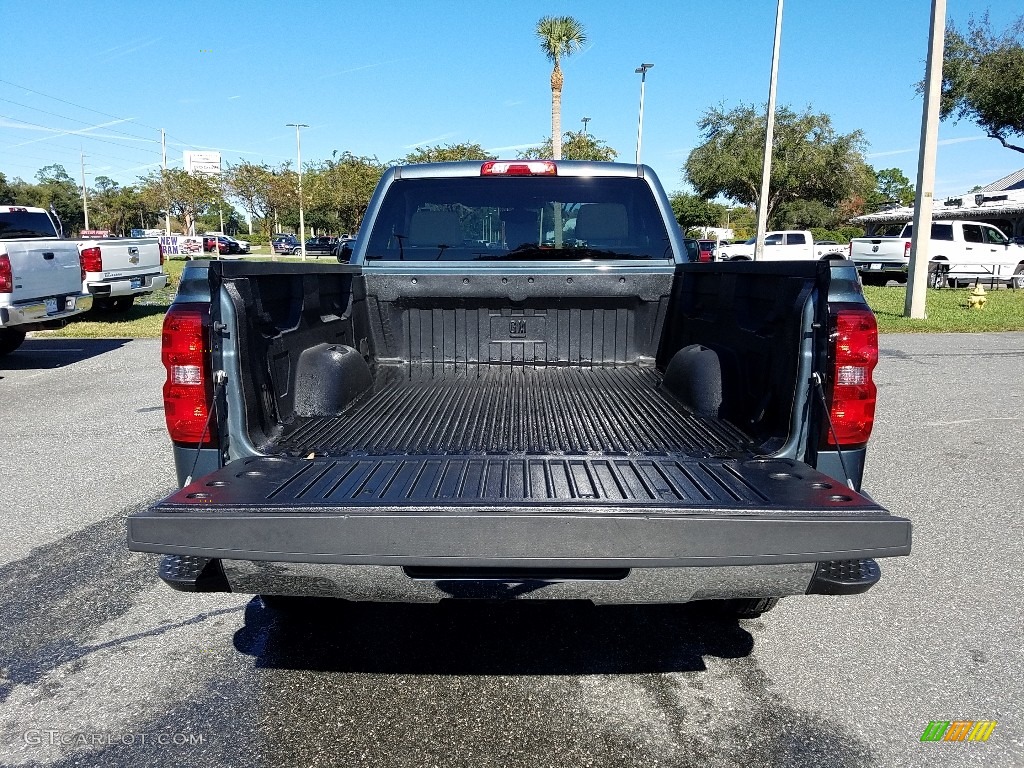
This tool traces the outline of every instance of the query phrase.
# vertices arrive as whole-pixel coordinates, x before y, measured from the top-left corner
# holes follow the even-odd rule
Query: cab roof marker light
[[[528,176],[557,175],[557,164],[553,161],[542,160],[540,161],[488,161],[483,163],[481,167],[481,176]]]

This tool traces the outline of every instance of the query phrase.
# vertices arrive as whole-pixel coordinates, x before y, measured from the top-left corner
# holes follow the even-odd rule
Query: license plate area
[[[58,299],[56,297],[44,298],[46,314],[49,315],[57,314],[60,310]]]
[[[872,263],[868,266],[870,270],[881,270],[882,268],[882,264],[878,263]]]
[[[137,289],[143,286],[143,277],[132,277],[130,283],[132,289]]]

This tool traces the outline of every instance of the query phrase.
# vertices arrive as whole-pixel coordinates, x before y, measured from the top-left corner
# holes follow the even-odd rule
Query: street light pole
[[[636,164],[639,165],[641,157],[642,138],[644,107],[644,100],[646,72],[655,65],[651,63],[642,63],[639,67],[635,69],[635,73],[641,74],[641,81],[639,111],[637,144],[636,153]]]
[[[90,229],[89,220],[87,190],[85,177],[84,152],[82,152],[81,155],[82,190],[85,230]]]
[[[933,213],[933,199],[941,93],[946,7],[946,0],[932,0],[929,43],[927,59],[916,194],[904,316],[916,319],[926,319],[926,299],[931,225]]]
[[[306,124],[285,124],[289,127],[295,127],[296,131],[297,151],[298,177],[299,210],[300,226],[300,239],[301,257],[304,262],[306,260],[306,256],[303,197],[302,188],[301,143],[300,138],[300,129],[303,127],[310,127]]]
[[[768,104],[767,108],[765,142],[760,193],[757,215],[755,238],[754,260],[758,261],[764,259],[764,245],[767,223],[767,208],[770,186],[775,114],[776,94],[783,11],[783,0],[777,0],[777,9]]]
[[[586,136],[587,134],[587,125],[591,118],[586,116],[581,119],[583,126],[583,135]]]

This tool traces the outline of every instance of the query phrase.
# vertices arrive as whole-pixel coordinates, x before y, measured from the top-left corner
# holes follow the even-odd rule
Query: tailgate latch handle
[[[53,252],[43,252],[43,256],[44,260],[51,260],[55,258],[55,253]]]

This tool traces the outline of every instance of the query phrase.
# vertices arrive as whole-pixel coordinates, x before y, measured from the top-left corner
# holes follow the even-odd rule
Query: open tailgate
[[[353,564],[574,567],[710,566],[812,562],[907,555],[911,544],[911,522],[892,515],[869,498],[799,462],[787,460],[696,459],[683,457],[514,456],[353,456],[307,460],[275,457],[242,458],[196,481],[127,520],[130,550],[226,559]]]

